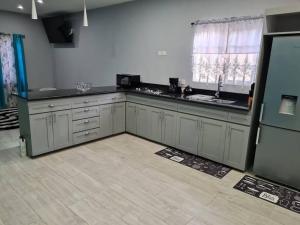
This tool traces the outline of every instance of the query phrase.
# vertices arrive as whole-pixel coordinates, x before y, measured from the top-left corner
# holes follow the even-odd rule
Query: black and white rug
[[[18,112],[17,108],[8,108],[10,109],[6,109],[0,110],[0,130],[4,130],[13,129],[19,128],[18,113]]]
[[[211,175],[220,179],[227,175],[231,170],[230,168],[218,163],[208,160],[192,154],[188,153],[172,148],[167,148],[165,149],[160,151],[155,153],[155,154],[171,160],[181,164],[192,168],[205,173]]]
[[[279,206],[300,214],[300,192],[295,191],[291,189],[281,186],[259,179],[245,175],[241,181],[234,186],[235,189],[264,200],[270,202]]]

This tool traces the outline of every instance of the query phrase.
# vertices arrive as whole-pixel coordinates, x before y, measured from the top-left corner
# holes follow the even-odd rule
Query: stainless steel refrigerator
[[[300,36],[282,36],[273,38],[269,67],[266,82],[265,93],[261,110],[259,131],[257,135],[257,145],[254,164],[254,170],[255,174],[274,181],[300,189]]]

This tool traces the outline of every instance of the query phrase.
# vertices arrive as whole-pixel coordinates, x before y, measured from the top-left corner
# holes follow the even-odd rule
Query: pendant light
[[[86,0],[84,0],[84,10],[83,21],[83,25],[84,27],[88,27],[88,20],[87,15],[86,4]]]
[[[37,20],[38,18],[37,13],[35,0],[32,0],[32,18],[33,20]]]

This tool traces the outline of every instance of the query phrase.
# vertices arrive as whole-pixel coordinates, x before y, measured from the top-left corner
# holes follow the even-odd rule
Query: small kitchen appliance
[[[171,93],[175,93],[173,94],[178,93],[180,92],[179,82],[179,78],[169,78],[169,84],[170,82],[169,91]]]
[[[127,88],[134,88],[139,86],[140,84],[140,75],[123,74],[117,74],[117,85],[118,87]]]

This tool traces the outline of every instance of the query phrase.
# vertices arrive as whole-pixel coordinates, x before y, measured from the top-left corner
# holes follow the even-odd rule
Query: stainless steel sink
[[[187,99],[194,101],[203,101],[212,102],[220,104],[233,104],[237,101],[222,99],[214,97],[216,96],[204,95],[199,94],[195,95],[192,95],[187,97]]]
[[[233,104],[237,102],[232,100],[219,99],[215,98],[207,101],[212,102],[213,102],[221,104]]]
[[[216,97],[208,95],[207,95],[196,94],[198,95],[193,95],[187,96],[187,99],[195,101],[207,101],[212,100]]]

